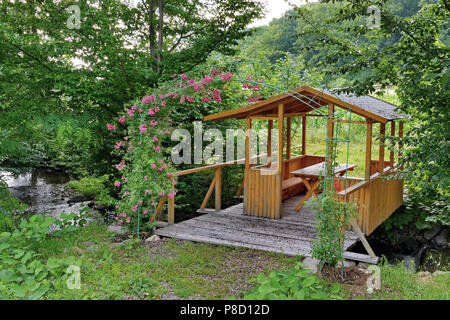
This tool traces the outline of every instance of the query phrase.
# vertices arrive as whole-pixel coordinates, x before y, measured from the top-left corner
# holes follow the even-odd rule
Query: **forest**
[[[450,200],[450,145],[449,30],[450,4],[445,0],[322,0],[295,6],[262,27],[249,27],[270,11],[260,0],[79,0],[2,0],[0,10],[0,299],[227,299],[355,299],[448,299]],[[158,217],[167,219],[173,198],[176,224],[197,216],[202,201],[211,206],[215,201],[204,199],[215,173],[209,170],[177,178],[177,172],[200,167],[192,164],[171,164],[172,148],[178,143],[171,135],[176,128],[194,135],[196,123],[213,114],[249,105],[303,85],[359,96],[372,96],[398,106],[398,112],[407,115],[403,137],[385,137],[393,153],[400,154],[397,174],[388,178],[404,180],[403,204],[367,238],[381,258],[383,288],[371,296],[355,282],[339,283],[336,278],[312,276],[299,266],[297,257],[155,237]],[[292,119],[293,146],[303,142],[295,136],[307,124],[308,155],[321,156],[328,152],[326,120],[316,117]],[[336,147],[336,161],[357,164],[353,174],[364,179],[365,126],[352,126],[350,149]],[[244,178],[243,166],[227,166],[222,169],[221,204],[223,209],[243,202],[236,194]],[[225,136],[226,129],[246,129],[244,121],[233,119],[217,122],[203,122],[203,130],[216,129]],[[83,288],[79,290],[65,289],[71,265],[81,267]],[[226,256],[244,269],[236,273],[226,264],[227,277],[218,273]],[[417,271],[409,274],[401,263],[415,255]],[[400,266],[391,262],[392,253],[402,253]],[[267,130],[265,122],[254,121],[256,128]],[[108,232],[112,226],[121,226],[120,234]],[[162,196],[170,202],[162,208],[158,205]],[[105,282],[114,283],[110,288],[95,289]],[[375,142],[371,154],[380,156]],[[381,129],[381,124],[374,124],[374,134]],[[251,269],[254,258],[261,263]],[[363,117],[355,116],[352,120],[363,122]],[[44,215],[62,209],[65,213]],[[29,179],[32,186],[19,183]],[[246,284],[236,284],[241,276]],[[192,143],[190,154],[197,153]],[[153,121],[144,123],[150,115]]]

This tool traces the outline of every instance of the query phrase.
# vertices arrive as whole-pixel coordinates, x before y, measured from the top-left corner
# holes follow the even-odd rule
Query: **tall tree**
[[[408,180],[409,207],[417,218],[417,226],[423,225],[424,219],[431,221],[438,221],[446,225],[450,224],[450,160],[449,156],[450,144],[450,109],[447,102],[450,101],[448,29],[450,10],[447,1],[420,1],[420,10],[414,14],[406,12],[400,15],[389,5],[390,1],[384,0],[366,0],[349,2],[337,0],[321,0],[322,3],[342,3],[343,5],[329,20],[329,25],[346,32],[348,36],[345,40],[334,36],[327,24],[317,27],[302,7],[296,8],[299,18],[312,26],[310,33],[316,37],[312,48],[319,48],[326,45],[329,51],[323,71],[331,75],[344,75],[350,73],[363,76],[354,81],[343,91],[352,91],[362,95],[374,93],[379,84],[383,90],[388,86],[395,86],[397,94],[401,102],[401,111],[410,115],[410,128],[401,142],[406,148],[400,165],[405,168],[399,176]],[[375,43],[397,37],[398,41],[383,47],[371,44],[356,43],[352,40],[362,36],[373,39]],[[370,6],[376,6],[380,14],[380,25],[372,29],[365,19],[371,11]],[[352,28],[341,29],[345,22],[361,20],[361,16],[363,21]],[[345,57],[347,63],[343,64],[337,57]],[[418,3],[412,0],[408,3]]]

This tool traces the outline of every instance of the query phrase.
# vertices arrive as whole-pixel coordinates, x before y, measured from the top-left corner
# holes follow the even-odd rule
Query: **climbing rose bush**
[[[138,100],[134,101],[131,106],[127,107],[114,124],[106,124],[108,130],[124,132],[122,140],[116,142],[114,148],[123,158],[115,167],[119,173],[120,178],[115,181],[114,186],[120,189],[121,199],[116,205],[117,224],[127,226],[134,229],[139,229],[142,225],[142,221],[154,221],[157,206],[161,198],[165,196],[172,198],[176,196],[178,179],[177,171],[170,161],[171,147],[171,134],[175,129],[170,116],[180,104],[207,103],[217,103],[223,101],[222,94],[223,87],[233,78],[233,74],[213,67],[210,73],[196,78],[192,78],[185,74],[173,74],[170,84],[164,85]],[[254,79],[249,74],[244,83],[238,84],[244,92],[248,102],[258,101],[260,94],[254,95],[254,91],[260,91],[261,80]]]

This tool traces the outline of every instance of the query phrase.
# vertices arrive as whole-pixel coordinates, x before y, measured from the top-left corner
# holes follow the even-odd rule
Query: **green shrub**
[[[68,266],[75,265],[79,266],[79,262],[73,257],[68,257],[64,259],[50,258],[44,262],[37,249],[42,242],[50,235],[50,227],[53,223],[57,223],[62,228],[65,221],[60,222],[50,217],[45,217],[39,214],[31,217],[28,221],[23,219],[13,232],[0,232],[0,298],[4,299],[11,298],[39,299],[41,297],[54,286],[57,281],[66,281],[69,275],[65,271]],[[68,215],[64,220],[71,219]]]
[[[11,196],[6,184],[0,180],[0,232],[9,232],[15,229],[16,223],[14,218],[14,214],[18,212],[23,211],[26,207],[26,205],[15,198],[16,197]]]
[[[257,285],[252,292],[244,297],[244,299],[255,300],[310,300],[335,299],[339,298],[337,295],[340,286],[334,285],[328,293],[326,290],[326,286],[322,281],[312,274],[310,270],[304,268],[303,264],[299,263],[292,269],[287,271],[273,271],[267,277],[262,273],[258,275],[256,279],[250,279],[251,283],[256,281]]]
[[[73,190],[87,197],[94,198],[98,203],[106,205],[111,205],[114,200],[110,195],[109,188],[108,190],[107,186],[109,179],[109,175],[105,175],[98,177],[85,177],[77,181],[70,181],[68,184],[68,188]]]

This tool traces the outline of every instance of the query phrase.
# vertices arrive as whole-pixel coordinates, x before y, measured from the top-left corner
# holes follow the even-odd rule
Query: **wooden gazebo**
[[[356,166],[347,163],[336,166],[335,173],[341,190],[336,194],[344,201],[355,201],[358,206],[357,218],[350,221],[352,230],[345,230],[344,258],[376,264],[378,260],[364,236],[370,234],[403,203],[403,180],[381,179],[397,170],[394,151],[390,152],[389,160],[385,162],[385,146],[386,124],[390,124],[390,136],[403,136],[403,115],[396,113],[396,106],[373,97],[348,95],[334,95],[327,91],[318,90],[308,86],[303,86],[286,93],[240,108],[206,116],[204,121],[219,121],[229,119],[245,119],[247,131],[245,139],[245,159],[216,164],[180,171],[177,175],[182,176],[208,170],[215,170],[214,177],[198,212],[207,214],[175,224],[175,198],[162,197],[157,210],[157,218],[162,216],[164,202],[168,200],[168,226],[157,230],[158,235],[180,239],[279,252],[290,255],[310,255],[312,245],[316,236],[315,225],[315,212],[305,200],[319,193],[319,178],[324,172],[324,163],[330,159],[325,156],[308,155],[306,141],[306,118],[312,116],[324,116],[327,121],[327,141],[333,140],[334,126],[339,122],[363,125],[367,127],[364,178],[349,177],[347,172]],[[245,163],[243,183],[237,195],[244,189],[243,202],[225,209],[221,208],[221,168]],[[250,153],[252,123],[255,119],[268,121],[267,154],[254,156]],[[291,122],[293,117],[302,117],[301,155],[291,156],[292,142]],[[372,132],[374,123],[380,123],[379,159],[372,160]],[[340,119],[334,116],[339,108],[360,116],[365,120]],[[348,251],[360,238],[368,255]],[[268,160],[266,164],[256,165],[251,161],[265,155]],[[206,208],[214,191],[215,209]],[[273,140],[270,134],[277,123],[277,136]],[[272,150],[272,140],[276,141],[279,150]],[[395,129],[398,122],[398,133]]]
[[[306,116],[326,116],[328,120],[328,138],[333,139],[333,127],[336,122],[349,122],[367,125],[365,164],[365,178],[348,177],[346,190],[341,183],[342,190],[338,195],[359,203],[358,225],[365,234],[369,234],[403,203],[403,182],[399,180],[384,180],[380,178],[394,170],[394,152],[391,150],[390,161],[385,161],[385,147],[383,137],[386,133],[386,124],[390,122],[391,136],[395,135],[395,122],[405,116],[395,112],[396,106],[373,97],[367,96],[357,97],[353,95],[333,95],[327,91],[321,91],[308,86],[304,86],[283,94],[240,108],[206,116],[204,121],[217,121],[229,119],[246,119],[246,145],[244,189],[244,214],[275,219],[282,218],[282,201],[306,190],[314,189],[308,171],[310,167],[325,162],[326,156],[306,155]],[[250,162],[250,154],[252,119],[267,120],[269,129],[267,146],[268,164],[253,167]],[[291,117],[302,117],[302,154],[291,158]],[[372,128],[374,123],[380,123],[380,151],[378,160],[372,160],[371,154],[372,144]],[[341,108],[365,118],[365,121],[339,120],[332,118],[336,108]],[[274,125],[274,121],[278,122],[278,146],[282,146],[276,153],[276,160],[272,161],[271,131]],[[328,107],[328,115],[318,114],[316,110],[320,107]],[[398,135],[403,136],[403,124],[400,120]],[[304,202],[307,197],[297,206],[297,210]],[[317,192],[309,192],[316,197]],[[314,183],[318,184],[317,178]]]

